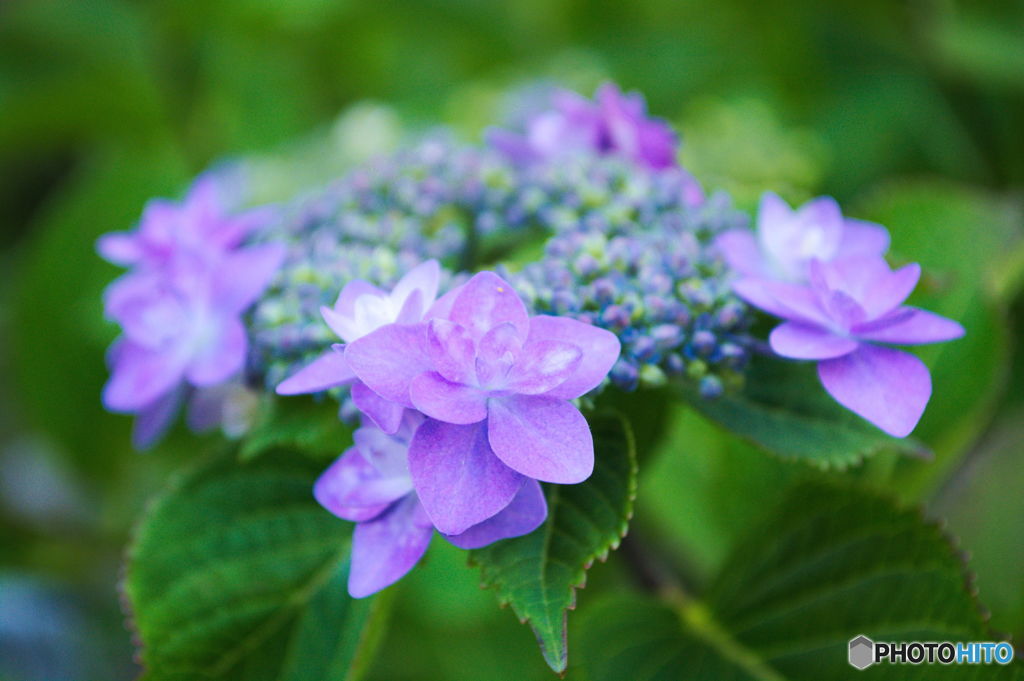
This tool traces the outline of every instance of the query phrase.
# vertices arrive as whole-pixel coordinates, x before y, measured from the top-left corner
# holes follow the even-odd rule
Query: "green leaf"
[[[130,553],[125,586],[147,680],[186,679],[244,679],[251,681],[351,680],[361,677],[375,648],[387,614],[388,596],[364,600],[351,600],[346,591],[350,526],[317,506],[310,490],[320,467],[294,452],[275,451],[241,466],[232,452],[216,456],[176,479],[146,514]]]
[[[915,434],[935,449],[936,461],[929,467],[898,465],[893,490],[909,498],[920,498],[939,486],[991,420],[994,410],[999,406],[1012,347],[1005,306],[1015,293],[1013,253],[1022,243],[1020,206],[998,195],[946,181],[890,181],[865,198],[859,214],[888,226],[892,234],[892,258],[921,263],[924,277],[909,302],[961,322],[967,331],[964,339],[920,348],[919,353],[932,370],[933,395]]]
[[[315,458],[335,458],[352,443],[352,428],[339,421],[337,403],[332,400],[322,400],[314,405],[309,398],[300,397],[278,398],[268,395],[263,401],[258,419],[243,441],[239,450],[239,458],[243,461],[251,459],[270,449],[284,447],[297,449]]]
[[[585,585],[587,570],[596,559],[604,560],[625,534],[632,511],[636,489],[637,467],[632,433],[626,421],[618,416],[599,416],[590,420],[595,444],[595,471],[588,480],[577,485],[551,485],[547,491],[549,514],[545,524],[529,535],[499,542],[471,552],[470,561],[481,568],[483,586],[494,588],[501,603],[510,605],[520,620],[530,625],[536,635],[546,662],[554,671],[563,672],[567,666],[566,619],[568,610],[575,608],[575,590]]]
[[[815,482],[801,484],[740,543],[701,602],[666,587],[663,601],[618,597],[589,610],[581,628],[582,657],[592,681],[678,679],[808,680],[859,678],[847,661],[848,641],[862,634],[876,641],[954,641],[993,640],[967,582],[962,559],[939,528],[925,521],[919,512],[900,508],[886,498],[848,487]],[[872,679],[1021,679],[1022,666],[881,665],[870,669]]]
[[[846,467],[882,450],[890,449],[917,456],[927,455],[927,449],[914,440],[893,438],[838,404],[827,394],[818,381],[813,363],[801,363],[758,357],[751,364],[743,390],[714,400],[703,399],[691,388],[684,388],[683,393],[693,407],[707,417],[758,446],[785,459],[794,459],[822,467]]]

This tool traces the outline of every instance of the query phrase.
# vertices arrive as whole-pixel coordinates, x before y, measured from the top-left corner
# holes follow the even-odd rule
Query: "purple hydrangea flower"
[[[500,513],[531,480],[575,484],[588,478],[593,468],[593,440],[585,419],[569,401],[599,386],[619,356],[620,343],[613,333],[572,319],[530,315],[512,287],[492,272],[482,272],[437,301],[421,324],[384,326],[345,347],[345,359],[357,377],[381,398],[418,411],[430,418],[418,428],[409,448],[409,467],[413,485],[430,521],[444,534],[458,535]]]
[[[133,437],[137,448],[149,447],[162,435],[175,416],[183,399],[192,394],[200,399],[193,422],[208,425],[206,415],[224,412],[213,404],[214,388],[239,374],[245,363],[249,341],[241,315],[263,292],[283,261],[284,247],[274,244],[240,248],[241,241],[269,219],[269,209],[259,209],[235,214],[228,209],[215,175],[200,176],[181,204],[161,199],[149,202],[136,232],[106,234],[96,243],[100,254],[111,262],[134,268],[109,286],[105,294],[105,315],[120,324],[123,332],[107,355],[112,374],[103,392],[103,402],[109,410],[137,414]]]
[[[390,435],[369,424],[354,432],[354,445],[321,475],[315,486],[314,495],[321,505],[337,516],[358,523],[353,535],[351,565],[348,588],[351,595],[357,598],[368,596],[395,582],[411,570],[425,552],[432,538],[434,526],[416,494],[408,462],[409,445],[426,418],[420,414],[406,409],[397,432]],[[501,512],[456,535],[444,537],[460,548],[477,548],[501,539],[527,534],[537,528],[546,518],[547,508],[543,493],[536,481],[526,481]]]
[[[809,282],[807,286],[755,278],[746,278],[735,283],[735,291],[749,303],[786,320],[770,333],[770,346],[778,355],[796,359],[819,360],[818,373],[823,386],[838,402],[895,437],[907,436],[918,423],[932,390],[929,371],[917,357],[889,346],[935,343],[962,337],[965,329],[956,322],[924,310],[902,304],[916,286],[921,268],[914,263],[892,272],[881,256],[864,255],[830,262],[812,259],[809,264]]]
[[[637,166],[657,170],[676,167],[677,137],[668,124],[647,114],[644,98],[638,93],[623,93],[614,83],[605,83],[597,91],[594,102],[568,90],[556,90],[551,97],[553,108],[536,114],[528,120],[523,134],[499,128],[488,131],[488,143],[516,163],[529,164],[583,151],[620,155],[633,161]],[[686,187],[686,197],[692,206],[703,201],[703,193],[698,183],[690,177]]]
[[[219,179],[214,173],[208,173],[198,178],[183,201],[179,203],[165,199],[154,199],[147,203],[137,230],[130,232],[113,232],[100,237],[96,245],[100,255],[113,264],[141,268],[164,267],[184,253],[216,259],[220,254],[236,248],[247,236],[270,220],[271,209],[265,207],[232,214],[228,212]]]
[[[756,235],[745,229],[733,229],[718,236],[717,243],[729,265],[743,276],[764,278],[795,283],[807,282],[809,262],[813,259],[828,262],[841,258],[884,254],[889,246],[889,235],[883,226],[868,222],[844,217],[836,201],[830,197],[819,197],[794,210],[782,199],[773,193],[767,191],[761,199],[758,215]]]
[[[393,323],[408,324],[419,322],[436,298],[440,276],[440,267],[437,261],[431,260],[419,265],[404,276],[389,293],[363,280],[351,280],[342,290],[333,308],[321,307],[321,313],[328,326],[346,343],[354,342],[379,328]],[[344,344],[336,344],[323,355],[278,385],[276,390],[279,395],[290,395],[319,392],[344,385],[351,385],[352,397],[357,407],[386,432],[395,433],[400,424],[404,407],[394,402],[384,400],[358,380],[345,361]]]
[[[174,254],[174,266],[132,272],[115,281],[106,291],[105,304],[107,316],[121,325],[123,333],[113,346],[109,355],[112,374],[103,392],[104,405],[112,411],[138,413],[134,436],[136,445],[143,449],[156,441],[173,418],[187,386],[207,388],[223,383],[240,372],[244,365],[248,343],[241,315],[265,289],[283,259],[283,249],[270,245],[243,249],[222,255],[214,265],[181,251]]]

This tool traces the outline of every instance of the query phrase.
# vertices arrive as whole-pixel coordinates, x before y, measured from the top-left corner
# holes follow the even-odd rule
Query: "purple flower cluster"
[[[492,272],[482,272],[435,301],[438,271],[437,263],[427,263],[405,276],[390,294],[363,282],[348,283],[334,308],[322,312],[347,345],[339,346],[279,386],[281,393],[313,392],[344,383],[354,383],[363,393],[353,392],[365,418],[354,445],[317,482],[316,495],[324,506],[341,517],[359,523],[353,541],[353,559],[349,588],[353,596],[364,597],[398,580],[420,559],[435,529],[458,547],[472,548],[532,531],[546,518],[546,506],[537,481],[567,484],[582,482],[593,472],[593,441],[585,419],[570,401],[599,386],[620,354],[620,343],[613,333],[575,320],[548,316],[531,316],[512,286]]]
[[[947,341],[963,336],[963,328],[952,320],[903,304],[918,282],[921,267],[913,263],[893,272],[883,257],[889,242],[887,231],[879,225],[844,218],[834,200],[821,197],[794,211],[777,197],[769,193],[762,199],[756,236],[744,230],[724,233],[718,243],[734,268],[743,276],[733,284],[737,294],[749,303],[786,321],[773,330],[769,339],[772,350],[782,357],[818,361],[818,375],[824,387],[838,402],[895,437],[907,436],[919,421],[931,393],[931,378],[925,365],[913,355],[889,347]]]
[[[654,170],[677,168],[678,138],[667,122],[648,116],[643,96],[637,92],[623,93],[614,83],[606,83],[598,88],[593,102],[571,91],[558,89],[551,93],[551,108],[537,112],[528,118],[521,133],[495,127],[487,132],[488,144],[516,163],[522,165],[547,164],[581,152],[618,156],[629,160],[638,167]],[[687,174],[683,195],[689,205],[696,205],[703,201],[703,193],[697,181]]]
[[[107,356],[113,373],[103,392],[103,402],[109,410],[137,414],[133,438],[138,448],[151,446],[169,426],[186,394],[198,391],[217,391],[239,374],[245,363],[248,341],[241,314],[261,295],[282,261],[283,249],[276,245],[241,247],[243,240],[270,218],[266,210],[231,214],[213,176],[201,176],[181,204],[161,199],[149,202],[136,232],[107,234],[98,241],[99,254],[113,263],[133,268],[109,286],[105,294],[105,314],[123,329]],[[217,410],[208,393],[196,401],[191,421],[198,424],[209,420],[202,411]]]

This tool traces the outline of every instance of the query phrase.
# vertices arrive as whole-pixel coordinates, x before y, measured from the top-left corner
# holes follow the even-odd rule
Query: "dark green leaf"
[[[844,467],[858,462],[863,458],[884,449],[892,449],[919,456],[927,454],[927,450],[914,440],[893,438],[839,405],[827,394],[818,381],[812,363],[802,363],[756,357],[747,373],[745,386],[742,391],[713,400],[704,399],[688,388],[682,392],[698,411],[727,429],[749,440],[760,447],[783,458],[797,460],[823,467]]]
[[[471,553],[471,563],[481,567],[483,586],[494,588],[502,604],[509,604],[520,619],[534,630],[546,662],[556,671],[564,671],[567,664],[566,621],[567,611],[575,607],[575,590],[585,584],[587,570],[596,559],[604,560],[625,534],[632,511],[636,488],[637,466],[632,434],[626,421],[620,417],[600,416],[590,420],[594,436],[596,463],[593,475],[581,485],[550,485],[547,494],[549,513],[546,522],[534,532],[524,537],[502,541]]]
[[[882,641],[954,641],[993,640],[967,583],[962,560],[940,529],[924,520],[919,512],[902,509],[875,494],[829,484],[801,483],[735,550],[702,602],[667,587],[663,601],[617,598],[589,611],[582,627],[582,658],[593,681],[673,679],[740,680],[807,680],[859,678],[847,662],[848,642],[860,634]],[[870,669],[871,679],[1020,679],[1022,666],[998,666],[882,665]]]
[[[319,467],[294,452],[274,451],[242,466],[233,454],[223,454],[178,477],[152,507],[141,525],[130,555],[125,585],[147,680],[184,679],[245,679],[249,681],[308,681],[356,679],[365,669],[387,615],[386,599],[352,600],[346,592],[350,526],[318,507],[310,492]]]

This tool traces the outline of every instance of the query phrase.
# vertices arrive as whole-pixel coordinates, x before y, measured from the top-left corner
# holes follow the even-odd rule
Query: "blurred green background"
[[[879,456],[851,472],[942,518],[971,555],[980,597],[992,612],[992,627],[1024,637],[1024,368],[1017,337],[1024,328],[1022,213],[1024,182],[1024,2],[985,0],[852,1],[522,0],[516,2],[303,0],[153,0],[6,0],[0,4],[0,594],[0,680],[127,679],[136,674],[116,592],[120,560],[134,520],[170,472],[195,455],[195,437],[179,433],[154,453],[140,455],[129,450],[129,419],[104,413],[98,399],[105,376],[103,353],[115,330],[102,320],[100,293],[117,272],[93,255],[97,235],[132,226],[148,197],[179,194],[194,175],[221,158],[244,157],[295,188],[366,153],[366,125],[387,145],[397,121],[408,128],[447,122],[474,140],[501,108],[503,91],[542,77],[589,92],[606,77],[645,94],[653,112],[675,122],[684,135],[684,161],[709,188],[726,188],[748,209],[768,187],[797,202],[820,193],[834,194],[852,215],[883,221],[893,232],[893,259],[921,261],[927,273],[915,299],[966,324],[968,339],[922,353],[934,370],[935,396],[917,434],[937,452],[931,462]],[[801,469],[754,451],[673,405],[668,412],[668,438],[658,450],[644,453],[636,534],[667,537],[688,578],[700,584],[721,560],[735,538]],[[427,562],[400,586],[398,611],[371,677],[377,679],[549,679],[530,632],[480,590],[461,553],[436,541]],[[593,570],[579,604],[630,583],[618,556]],[[381,104],[337,117],[363,99]]]

